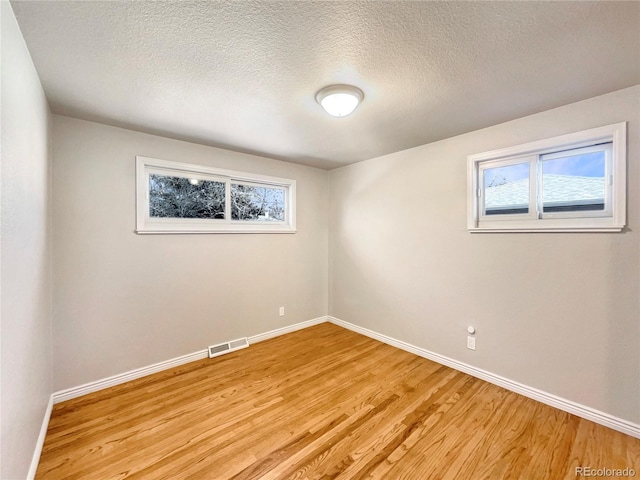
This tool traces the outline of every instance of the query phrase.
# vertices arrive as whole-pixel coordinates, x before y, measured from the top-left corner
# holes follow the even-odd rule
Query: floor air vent
[[[228,353],[232,351],[238,350],[249,346],[247,338],[246,337],[240,339],[234,340],[220,344],[211,346],[208,347],[209,358],[211,358]]]

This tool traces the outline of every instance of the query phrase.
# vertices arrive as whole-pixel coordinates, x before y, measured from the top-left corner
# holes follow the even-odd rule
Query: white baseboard
[[[43,418],[43,421],[39,435],[37,440],[29,470],[27,476],[27,480],[33,480],[35,477],[39,463],[47,432],[52,410],[54,402],[53,395],[51,395]]]
[[[514,381],[439,354],[421,348],[336,318],[329,315],[328,321],[337,325],[430,360],[468,374],[553,407],[637,438],[640,438],[640,425],[624,420],[603,412]]]
[[[52,396],[54,404],[75,398],[136,379],[171,368],[208,357],[208,349],[202,350],[144,367],[132,370],[127,372],[56,392]],[[249,343],[255,343],[298,330],[327,321],[327,317],[323,316],[253,336],[248,338]]]
[[[322,316],[317,318],[284,327],[260,334],[251,337],[247,337],[250,344],[256,343],[299,330],[313,326],[322,323],[326,322],[329,318],[326,316]]]
[[[53,398],[55,404],[91,393],[136,379],[155,373],[187,363],[208,357],[208,349],[202,350],[137,369],[88,383],[75,387],[55,392]]]

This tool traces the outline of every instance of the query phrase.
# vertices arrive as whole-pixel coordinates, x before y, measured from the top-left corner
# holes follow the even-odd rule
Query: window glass
[[[225,214],[225,183],[222,182],[175,176],[167,176],[155,174],[149,174],[149,216],[157,218],[223,219]]]
[[[529,213],[529,194],[530,190],[529,175],[529,162],[484,169],[484,215],[525,214]]]
[[[281,222],[285,220],[285,190],[280,188],[274,188],[245,184],[235,183],[231,183],[231,214],[232,220],[248,221]]]
[[[567,152],[543,155],[541,156],[542,168],[542,198],[543,212],[568,212],[598,210],[605,210],[605,151],[590,149],[574,149]]]

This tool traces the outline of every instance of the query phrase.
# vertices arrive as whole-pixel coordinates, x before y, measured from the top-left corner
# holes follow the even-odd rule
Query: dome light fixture
[[[324,109],[329,114],[336,117],[343,117],[348,115],[354,111],[358,105],[363,100],[364,96],[362,91],[356,87],[348,85],[332,85],[322,88],[316,95],[316,100]]]

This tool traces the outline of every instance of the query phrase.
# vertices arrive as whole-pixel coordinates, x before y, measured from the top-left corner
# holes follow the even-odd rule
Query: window
[[[136,157],[137,177],[137,233],[295,233],[295,180],[258,175],[141,157]]]
[[[468,156],[468,229],[473,232],[521,231],[621,231],[625,224],[626,210],[626,122],[504,149]]]

